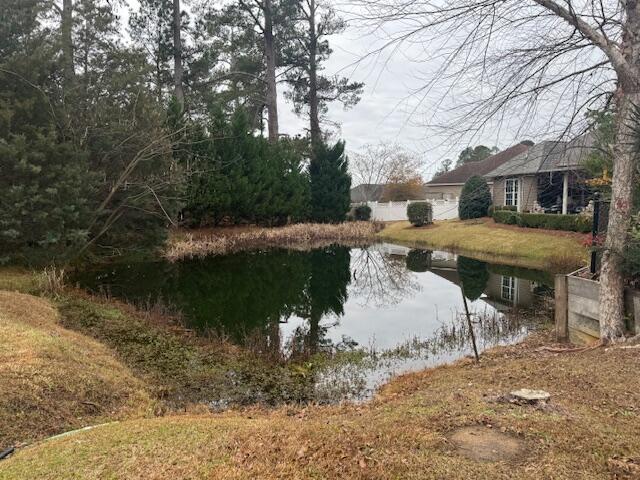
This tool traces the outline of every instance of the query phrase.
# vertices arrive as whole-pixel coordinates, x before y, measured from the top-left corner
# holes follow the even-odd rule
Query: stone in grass
[[[541,390],[535,390],[523,388],[525,389],[522,389],[510,392],[510,395],[514,400],[533,404],[540,403],[545,403],[549,400],[551,396],[548,392]]]

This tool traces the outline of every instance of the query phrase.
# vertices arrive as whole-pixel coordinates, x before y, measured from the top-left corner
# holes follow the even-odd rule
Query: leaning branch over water
[[[165,257],[171,261],[175,261],[186,258],[202,257],[210,255],[221,255],[246,250],[277,247],[288,248],[308,248],[319,247],[337,243],[342,244],[354,244],[358,245],[373,241],[377,232],[381,230],[382,225],[371,222],[349,222],[338,224],[298,224],[276,228],[258,228],[235,235],[213,235],[196,238],[191,234],[187,234],[184,238],[171,243],[165,253]]]

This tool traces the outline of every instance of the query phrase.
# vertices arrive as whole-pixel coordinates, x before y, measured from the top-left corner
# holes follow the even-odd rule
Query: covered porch
[[[592,192],[585,182],[586,178],[582,172],[569,170],[565,171],[558,171],[542,172],[531,175],[517,175],[496,179],[493,186],[493,205],[513,207],[519,212],[528,212],[558,214],[568,214],[579,213],[585,209],[592,197]]]
[[[582,212],[587,206],[592,197],[593,192],[585,182],[586,178],[582,171],[552,171],[537,174],[537,202],[539,209],[545,213],[551,213],[572,214]]]

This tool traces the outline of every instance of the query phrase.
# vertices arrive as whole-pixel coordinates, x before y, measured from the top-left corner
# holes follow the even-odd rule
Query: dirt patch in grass
[[[415,228],[407,222],[397,222],[386,225],[384,230],[377,235],[380,239],[416,247],[449,250],[490,262],[563,272],[573,270],[585,264],[587,260],[587,249],[582,242],[584,235],[572,233],[532,229],[497,225],[490,218],[466,221],[447,221],[437,222],[427,228]]]
[[[631,470],[640,456],[640,375],[640,358],[636,350],[615,348],[558,354],[538,349],[551,340],[544,335],[534,335],[523,345],[499,348],[484,355],[479,365],[468,361],[398,378],[384,388],[376,400],[368,404],[325,407],[284,407],[273,410],[252,409],[213,415],[187,415],[123,422],[27,448],[0,464],[2,479],[114,478],[143,479],[191,478],[196,479],[281,478],[414,479],[541,479],[610,479],[615,471]],[[478,461],[461,455],[451,438],[455,431],[469,427],[495,430],[517,440],[527,454],[508,461]],[[550,408],[543,408],[491,401],[495,396],[525,387],[551,392]]]
[[[472,426],[458,429],[450,436],[450,440],[455,446],[457,452],[465,457],[478,461],[497,462],[497,461],[508,462],[523,458],[525,453],[522,441],[516,437],[502,433],[486,426]]]
[[[27,442],[88,425],[100,423],[107,419],[146,415],[153,409],[153,403],[146,393],[144,384],[133,376],[127,368],[115,359],[109,350],[94,340],[62,328],[58,323],[58,314],[49,301],[20,293],[0,291],[0,449],[22,442]]]

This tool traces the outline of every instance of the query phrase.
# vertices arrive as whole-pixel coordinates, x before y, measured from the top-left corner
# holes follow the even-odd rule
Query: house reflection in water
[[[533,304],[534,300],[537,298],[536,293],[540,286],[534,281],[511,276],[491,273],[485,292],[487,297],[485,300],[495,308],[500,311],[508,309],[514,306],[518,306],[527,307]]]
[[[548,293],[553,289],[553,277],[545,272],[522,268],[491,264],[471,259],[448,252],[413,249],[401,246],[389,244],[382,244],[377,247],[386,255],[406,257],[407,268],[415,272],[431,272],[459,286],[463,284],[469,298],[468,285],[473,284],[478,288],[478,298],[500,311],[505,311],[515,307],[529,307],[543,294]],[[460,269],[463,260],[467,264],[472,264],[473,268]]]

